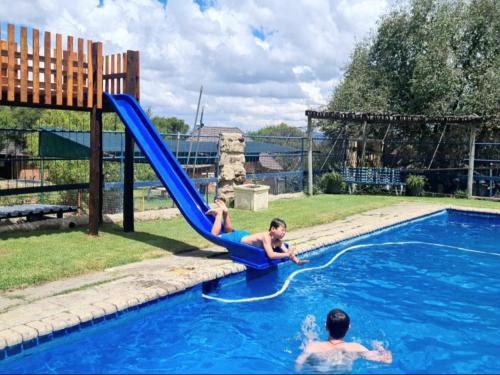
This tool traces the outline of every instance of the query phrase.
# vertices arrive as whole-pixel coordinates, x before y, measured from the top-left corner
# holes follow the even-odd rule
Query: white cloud
[[[362,40],[375,25],[376,21],[389,7],[389,0],[297,0],[285,2],[277,0],[226,0],[210,1],[211,6],[203,10],[192,0],[169,0],[166,6],[156,0],[105,0],[101,7],[99,1],[79,0],[17,0],[14,6],[11,0],[0,0],[0,12],[3,21],[36,27],[40,29],[102,42],[106,53],[124,52],[128,49],[139,50],[141,54],[141,99],[143,107],[151,107],[155,114],[180,117],[192,126],[200,86],[204,85],[205,124],[236,126],[246,130],[283,121],[296,126],[305,126],[304,110],[324,105],[341,77],[342,70],[356,41]]]

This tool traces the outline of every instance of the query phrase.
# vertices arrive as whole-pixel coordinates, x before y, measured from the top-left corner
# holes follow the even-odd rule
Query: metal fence
[[[419,137],[411,138],[401,138],[396,131],[392,134],[388,132],[369,137],[364,137],[354,131],[347,135],[340,127],[338,132],[324,138],[315,138],[313,145],[313,167],[316,183],[321,175],[328,171],[334,171],[341,172],[345,167],[368,168],[375,170],[381,168],[399,169],[402,183],[410,175],[420,175],[426,178],[425,190],[427,194],[449,196],[463,196],[467,188],[467,179],[469,159],[469,141],[457,130],[449,129],[446,137],[439,138],[439,134],[422,132]],[[475,154],[473,195],[481,197],[500,197],[500,139],[490,141],[496,136],[488,133],[477,139],[475,146]],[[367,185],[358,191],[369,193],[385,190],[385,186]]]
[[[57,129],[0,129],[0,207],[16,204],[39,203],[76,205],[84,211],[88,210],[89,156],[90,134],[86,131],[73,131]],[[300,137],[246,137],[246,159],[247,181],[270,185],[270,194],[279,194],[302,191],[304,180],[304,139]],[[218,168],[217,136],[195,136],[183,134],[163,134],[165,141],[207,201],[212,201],[216,191]],[[122,213],[124,166],[124,152],[125,138],[123,132],[103,132],[103,156],[104,190],[103,213]],[[134,156],[134,206],[137,211],[174,207],[174,202],[168,195],[140,150],[136,148]]]
[[[88,208],[89,161],[89,132],[54,129],[0,129],[0,206],[31,203],[42,203],[75,205],[85,212]],[[438,195],[454,195],[466,190],[468,157],[468,143],[464,140],[452,138],[441,141],[438,148],[435,141],[418,140],[418,149],[426,152],[416,152],[416,143],[388,136],[382,143],[378,140],[366,140],[340,133],[329,137],[317,135],[313,139],[313,172],[316,183],[322,174],[351,166],[355,157],[356,167],[393,168],[400,170],[401,182],[411,173],[427,177],[426,192]],[[304,186],[307,179],[306,161],[307,138],[291,136],[250,136],[246,138],[245,165],[248,182],[270,185],[270,194],[279,194],[304,191]],[[164,138],[170,148],[207,201],[212,201],[215,194],[218,170],[217,136],[174,134],[163,134]],[[104,152],[104,213],[117,213],[122,211],[122,196],[124,163],[124,132],[105,132],[103,136]],[[140,151],[136,148],[135,155],[134,207],[138,211],[174,207],[173,202]],[[474,174],[474,196],[500,197],[500,143],[478,139],[476,146],[476,160]],[[380,192],[381,186],[366,186],[365,192]]]

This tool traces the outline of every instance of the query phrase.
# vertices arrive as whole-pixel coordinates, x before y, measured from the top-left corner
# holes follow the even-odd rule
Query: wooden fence
[[[80,38],[76,39],[72,36],[67,36],[65,46],[61,34],[43,33],[43,42],[39,30],[33,29],[28,33],[28,27],[18,27],[12,24],[7,24],[7,36],[0,34],[0,104],[4,105],[55,108],[81,110],[91,110],[95,104],[98,109],[102,109],[102,96],[103,90],[115,94],[125,92],[127,81],[127,53],[112,55],[103,57],[103,50],[102,43]]]

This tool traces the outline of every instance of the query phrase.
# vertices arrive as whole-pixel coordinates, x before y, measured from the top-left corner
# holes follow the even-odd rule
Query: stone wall
[[[239,185],[244,183],[246,179],[246,172],[244,167],[245,159],[245,139],[240,133],[221,133],[219,137],[219,153],[220,157],[219,162],[219,172],[217,185],[218,189],[218,195],[226,200],[229,205],[234,199],[234,185]]]

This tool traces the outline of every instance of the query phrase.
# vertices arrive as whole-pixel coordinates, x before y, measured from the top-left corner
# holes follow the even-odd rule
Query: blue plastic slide
[[[233,261],[242,263],[249,267],[257,269],[265,269],[287,259],[270,260],[263,249],[255,247],[239,242],[235,242],[212,235],[211,230],[214,219],[213,215],[208,216],[204,213],[210,208],[200,195],[193,183],[166,144],[159,133],[133,96],[123,94],[115,95],[104,93],[104,100],[107,107],[115,111],[132,135],[135,141],[155,171],[158,177],[166,188],[184,217],[197,232],[210,241],[227,249]]]

